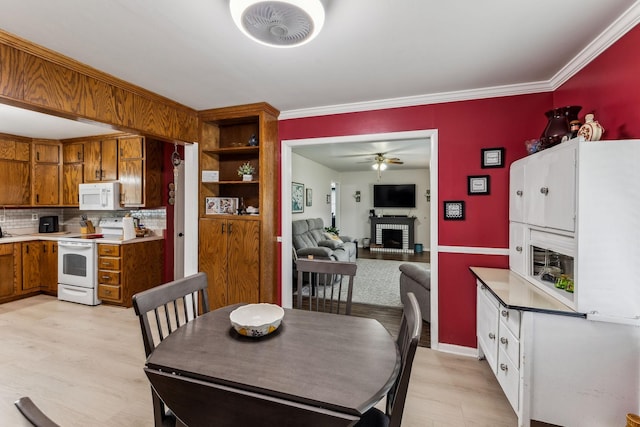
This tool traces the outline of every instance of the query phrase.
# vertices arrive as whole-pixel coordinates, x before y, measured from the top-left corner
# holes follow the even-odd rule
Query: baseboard
[[[462,356],[478,358],[478,350],[475,348],[473,348],[449,344],[438,343],[436,347],[432,342],[431,348],[435,350],[443,352]]]

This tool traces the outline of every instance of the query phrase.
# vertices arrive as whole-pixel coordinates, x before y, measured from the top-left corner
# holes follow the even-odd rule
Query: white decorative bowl
[[[280,325],[285,312],[279,305],[264,303],[258,304],[248,304],[240,307],[234,310],[230,313],[230,320],[232,325],[237,332],[242,335],[252,337],[260,337],[274,332]]]

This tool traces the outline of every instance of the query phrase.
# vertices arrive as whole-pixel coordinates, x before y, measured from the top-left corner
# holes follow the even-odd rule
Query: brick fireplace
[[[414,225],[415,217],[397,216],[370,217],[372,243],[370,250],[373,252],[414,253]]]

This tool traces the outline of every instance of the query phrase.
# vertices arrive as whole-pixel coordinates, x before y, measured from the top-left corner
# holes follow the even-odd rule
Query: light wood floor
[[[58,301],[53,297],[41,295],[0,305],[0,426],[29,426],[12,403],[21,396],[28,395],[53,419],[64,427],[83,426],[153,426],[150,389],[142,368],[145,360],[138,321],[132,310],[104,305],[93,307]],[[419,347],[415,358],[403,422],[404,427],[478,426],[495,427],[512,427],[517,425],[516,418],[486,362],[471,358],[446,354]]]

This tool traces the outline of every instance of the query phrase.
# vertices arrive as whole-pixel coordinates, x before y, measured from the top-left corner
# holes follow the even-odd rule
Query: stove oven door
[[[82,241],[60,240],[58,244],[58,299],[92,305],[98,305],[100,302],[97,298],[97,273],[96,269],[97,261],[97,254],[95,242],[89,241]]]

